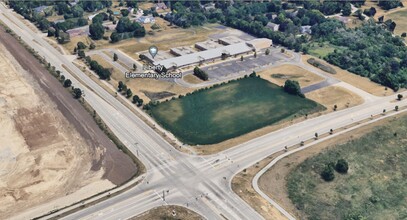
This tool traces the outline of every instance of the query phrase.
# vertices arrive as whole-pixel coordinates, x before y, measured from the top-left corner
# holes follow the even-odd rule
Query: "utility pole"
[[[139,156],[139,152],[137,148],[138,147],[138,143],[137,142],[135,143],[136,151],[137,156]]]
[[[163,189],[163,201],[165,201],[165,191]]]

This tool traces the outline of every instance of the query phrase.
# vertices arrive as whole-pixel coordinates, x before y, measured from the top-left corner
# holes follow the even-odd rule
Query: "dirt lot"
[[[286,185],[286,176],[299,164],[305,160],[320,153],[320,152],[333,146],[351,141],[360,137],[370,132],[370,131],[378,126],[384,125],[402,116],[397,116],[379,121],[357,129],[351,132],[343,134],[298,152],[286,157],[278,162],[259,179],[259,186],[261,190],[274,200],[287,211],[300,218],[297,219],[303,219],[296,210],[288,196]]]
[[[203,220],[204,218],[195,212],[186,208],[179,206],[171,205],[169,206],[163,206],[152,209],[143,213],[138,216],[132,218],[129,220],[179,220],[183,219],[188,220]]]
[[[128,156],[120,152],[96,125],[91,117],[75,99],[62,87],[60,83],[47,72],[31,54],[27,51],[10,35],[0,28],[0,61],[1,71],[0,96],[0,159],[0,220],[19,214],[18,218],[23,219],[32,218],[56,208],[65,206],[122,183],[137,173],[137,167]],[[24,61],[19,64],[13,57]],[[7,52],[6,47],[12,54]]]
[[[352,107],[363,103],[364,100],[359,96],[342,87],[336,86],[332,85],[334,86],[331,86],[319,89],[306,94],[306,97],[319,103],[325,106],[329,112],[334,110],[333,109],[334,105],[337,105],[337,109],[339,110],[345,108]]]
[[[333,67],[337,73],[336,74],[332,74],[333,77],[338,78],[337,79],[350,84],[371,94],[378,96],[387,96],[397,94],[390,89],[386,90],[385,87],[379,84],[373,82],[369,79],[349,72],[333,65],[328,64],[328,63],[323,60],[319,59],[319,58],[308,55],[303,55],[302,58],[303,63],[304,63],[311,66],[313,65],[308,64],[307,60],[312,57],[326,65]]]
[[[192,74],[189,75],[187,75],[183,77],[183,80],[186,82],[193,84],[198,84],[203,82],[205,82]]]
[[[323,78],[315,74],[300,67],[293,65],[288,64],[284,64],[284,65],[279,66],[258,72],[259,75],[264,79],[281,86],[284,85],[285,81],[289,79],[298,81],[301,87],[303,87],[317,83],[323,81]]]

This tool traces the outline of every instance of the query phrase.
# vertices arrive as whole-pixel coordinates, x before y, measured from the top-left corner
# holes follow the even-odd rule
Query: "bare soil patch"
[[[185,76],[184,75],[183,80],[186,82],[193,84],[198,84],[203,82],[205,82],[194,75],[192,74],[190,74]]]
[[[0,194],[4,196],[0,197],[0,218],[8,218],[19,213],[19,218],[25,219],[32,218],[56,208],[65,206],[122,183],[137,173],[137,167],[128,156],[119,151],[98,127],[91,117],[83,108],[39,62],[15,39],[0,27],[0,41],[5,47],[1,46],[0,61],[2,81],[0,83],[0,116],[1,120],[0,145],[0,171]]]
[[[280,66],[279,66],[258,72],[258,73],[262,78],[267,80],[278,85],[283,86],[286,80],[291,79],[289,80],[294,80],[298,81],[301,87],[303,87],[311,85],[320,82],[324,80],[324,78],[317,75],[300,67],[299,67],[295,65],[285,64]]]
[[[390,89],[385,90],[387,88],[379,84],[373,82],[369,79],[365,77],[360,76],[330,64],[323,60],[309,55],[303,55],[302,57],[302,61],[304,64],[313,66],[307,63],[308,58],[313,58],[319,61],[325,65],[333,67],[337,73],[335,74],[329,74],[333,76],[333,77],[352,85],[369,93],[378,96],[387,96],[396,94],[395,92]]]
[[[170,206],[163,206],[152,209],[130,219],[131,220],[179,220],[183,219],[194,220],[203,220],[204,218],[200,215],[193,211],[184,207],[180,206],[172,205],[168,205]]]
[[[306,97],[319,103],[326,107],[328,112],[332,112],[335,104],[338,110],[346,108],[355,106],[363,103],[365,101],[361,97],[355,94],[344,88],[338,86],[330,86],[316,90],[306,94]]]

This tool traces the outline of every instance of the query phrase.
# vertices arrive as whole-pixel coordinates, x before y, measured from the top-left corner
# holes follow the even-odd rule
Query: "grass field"
[[[385,19],[391,19],[395,21],[397,25],[396,24],[395,34],[400,35],[404,32],[407,32],[407,9],[403,9],[389,14],[386,17],[385,15]]]
[[[407,117],[405,116],[385,125],[373,128],[371,132],[341,145],[336,146],[304,161],[289,174],[287,187],[290,198],[300,212],[313,219],[407,219],[407,184],[406,180],[407,174],[407,140],[406,136],[407,130]],[[349,173],[344,175],[335,173],[335,179],[331,182],[324,182],[319,174],[326,163],[335,162],[340,158],[345,158],[349,164]]]
[[[180,99],[168,101],[152,107],[150,113],[157,121],[170,131],[182,141],[189,144],[214,144],[249,132],[288,118],[324,109],[325,108],[313,101],[288,94],[284,92],[282,88],[268,82],[260,78],[255,77],[242,79],[211,89],[198,92]]]
[[[333,53],[335,49],[339,50],[343,49],[343,48],[327,43],[313,43],[310,45],[309,54],[315,56],[319,58],[323,58],[329,54],[329,53]]]

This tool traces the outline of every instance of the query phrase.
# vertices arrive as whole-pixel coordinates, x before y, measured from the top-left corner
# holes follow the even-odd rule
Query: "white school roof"
[[[215,59],[221,57],[222,53],[225,53],[231,56],[248,52],[254,49],[250,47],[244,42],[240,43],[234,44],[217,48],[212,49],[198,52],[191,54],[181,56],[167,59],[155,62],[154,61],[154,65],[162,65],[168,69],[174,66],[180,67],[196,63],[207,60]]]

